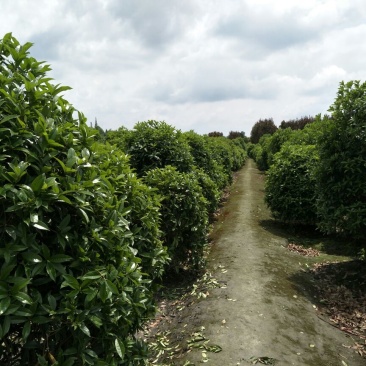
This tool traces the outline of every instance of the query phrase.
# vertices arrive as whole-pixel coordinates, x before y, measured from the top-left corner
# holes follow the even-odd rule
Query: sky
[[[226,135],[231,131],[243,131],[249,137],[253,125],[260,119],[272,118],[277,126],[283,121],[326,112],[333,103],[340,81],[366,80],[366,0],[130,0],[0,0],[0,38],[10,31],[21,44],[32,41],[31,55],[39,61],[45,61],[53,67],[50,75],[56,82],[73,88],[63,96],[92,123],[97,119],[98,125],[104,129],[117,129],[122,126],[132,129],[138,121],[157,120],[166,122],[183,131],[193,130],[200,134],[218,131]]]

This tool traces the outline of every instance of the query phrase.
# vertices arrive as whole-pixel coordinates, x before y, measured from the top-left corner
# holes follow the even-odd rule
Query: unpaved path
[[[224,217],[218,224],[209,260],[209,266],[214,272],[215,278],[227,284],[227,288],[218,288],[210,291],[210,297],[193,305],[190,309],[186,321],[205,327],[205,335],[211,344],[216,344],[222,347],[222,351],[218,353],[207,352],[207,365],[247,365],[250,358],[269,357],[277,360],[275,366],[335,366],[339,365],[358,366],[365,365],[365,360],[341,344],[352,345],[352,340],[343,333],[319,318],[305,288],[296,279],[301,269],[300,264],[303,258],[285,249],[286,241],[265,229],[269,214],[263,202],[263,175],[259,173],[252,161],[248,160],[233,188],[231,197],[226,207]],[[186,358],[198,366],[202,361],[202,350],[194,350],[187,354]]]

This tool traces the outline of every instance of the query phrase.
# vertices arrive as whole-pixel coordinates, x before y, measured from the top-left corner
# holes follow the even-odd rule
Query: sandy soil
[[[265,364],[281,366],[295,365],[300,366],[358,366],[365,365],[365,361],[353,351],[342,345],[352,345],[352,339],[320,318],[315,305],[300,274],[305,262],[302,257],[285,249],[287,241],[269,228],[270,217],[263,201],[263,176],[255,167],[253,161],[249,160],[240,172],[224,211],[213,232],[213,244],[208,260],[208,266],[214,277],[225,287],[211,289],[208,298],[192,304],[181,312],[171,323],[171,327],[187,324],[187,329],[199,329],[203,325],[205,338],[210,340],[209,345],[219,345],[223,350],[217,353],[194,349],[174,364],[181,365],[189,362],[199,366],[204,360],[208,365],[227,366],[232,365]]]

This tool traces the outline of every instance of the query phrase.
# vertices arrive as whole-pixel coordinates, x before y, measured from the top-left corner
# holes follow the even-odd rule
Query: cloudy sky
[[[137,121],[162,120],[184,131],[192,129],[201,134],[213,131],[244,131],[248,137],[253,124],[261,118],[272,118],[278,126],[281,121],[326,112],[335,98],[339,82],[357,79],[364,81],[366,77],[366,0],[130,0],[0,0],[0,38],[10,31],[21,43],[32,42],[31,55],[50,64],[55,82],[73,87],[64,96],[93,123],[96,118],[103,129],[116,129],[121,126],[132,128]]]

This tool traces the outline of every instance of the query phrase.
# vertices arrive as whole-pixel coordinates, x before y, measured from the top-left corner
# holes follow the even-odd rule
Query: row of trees
[[[358,81],[351,81],[347,83],[341,82],[334,104],[330,108],[331,116],[317,116],[301,130],[285,129],[278,129],[271,135],[263,135],[257,144],[250,146],[249,153],[256,161],[260,169],[267,170],[266,189],[265,199],[275,218],[292,223],[315,224],[325,233],[339,234],[362,240],[366,239],[366,84]]]
[[[275,124],[272,118],[268,118],[264,119],[261,119],[254,124],[252,128],[250,138],[250,142],[257,144],[262,136],[267,135],[271,135],[275,133],[278,128]],[[307,125],[315,121],[315,118],[310,116],[303,116],[303,117],[286,121],[284,119],[281,123],[279,127],[281,129],[285,129],[289,128],[292,130],[302,130]]]
[[[216,137],[202,136],[192,131],[184,133],[165,123],[151,120],[146,122],[138,122],[132,130],[122,127],[115,131],[108,131],[106,141],[129,155],[132,168],[144,182],[158,191],[162,198],[161,221],[163,244],[167,247],[172,267],[177,270],[187,267],[198,267],[201,262],[210,218],[218,207],[220,196],[223,189],[232,182],[232,172],[238,170],[244,163],[246,156],[246,145],[244,137],[230,139],[220,136]]]
[[[231,182],[232,171],[238,169],[245,161],[245,143],[243,139],[212,138],[198,135],[193,132],[183,133],[163,122],[150,121],[138,123],[131,132],[123,128],[106,134],[99,128],[89,128],[83,114],[75,110],[60,94],[69,88],[52,84],[47,74],[50,68],[29,55],[30,42],[22,45],[8,33],[0,42],[0,263],[0,364],[5,365],[133,365],[143,364],[147,356],[146,346],[135,338],[135,332],[155,313],[154,298],[157,281],[167,269],[198,268],[201,262],[209,221],[209,215],[217,208],[221,190]]]

